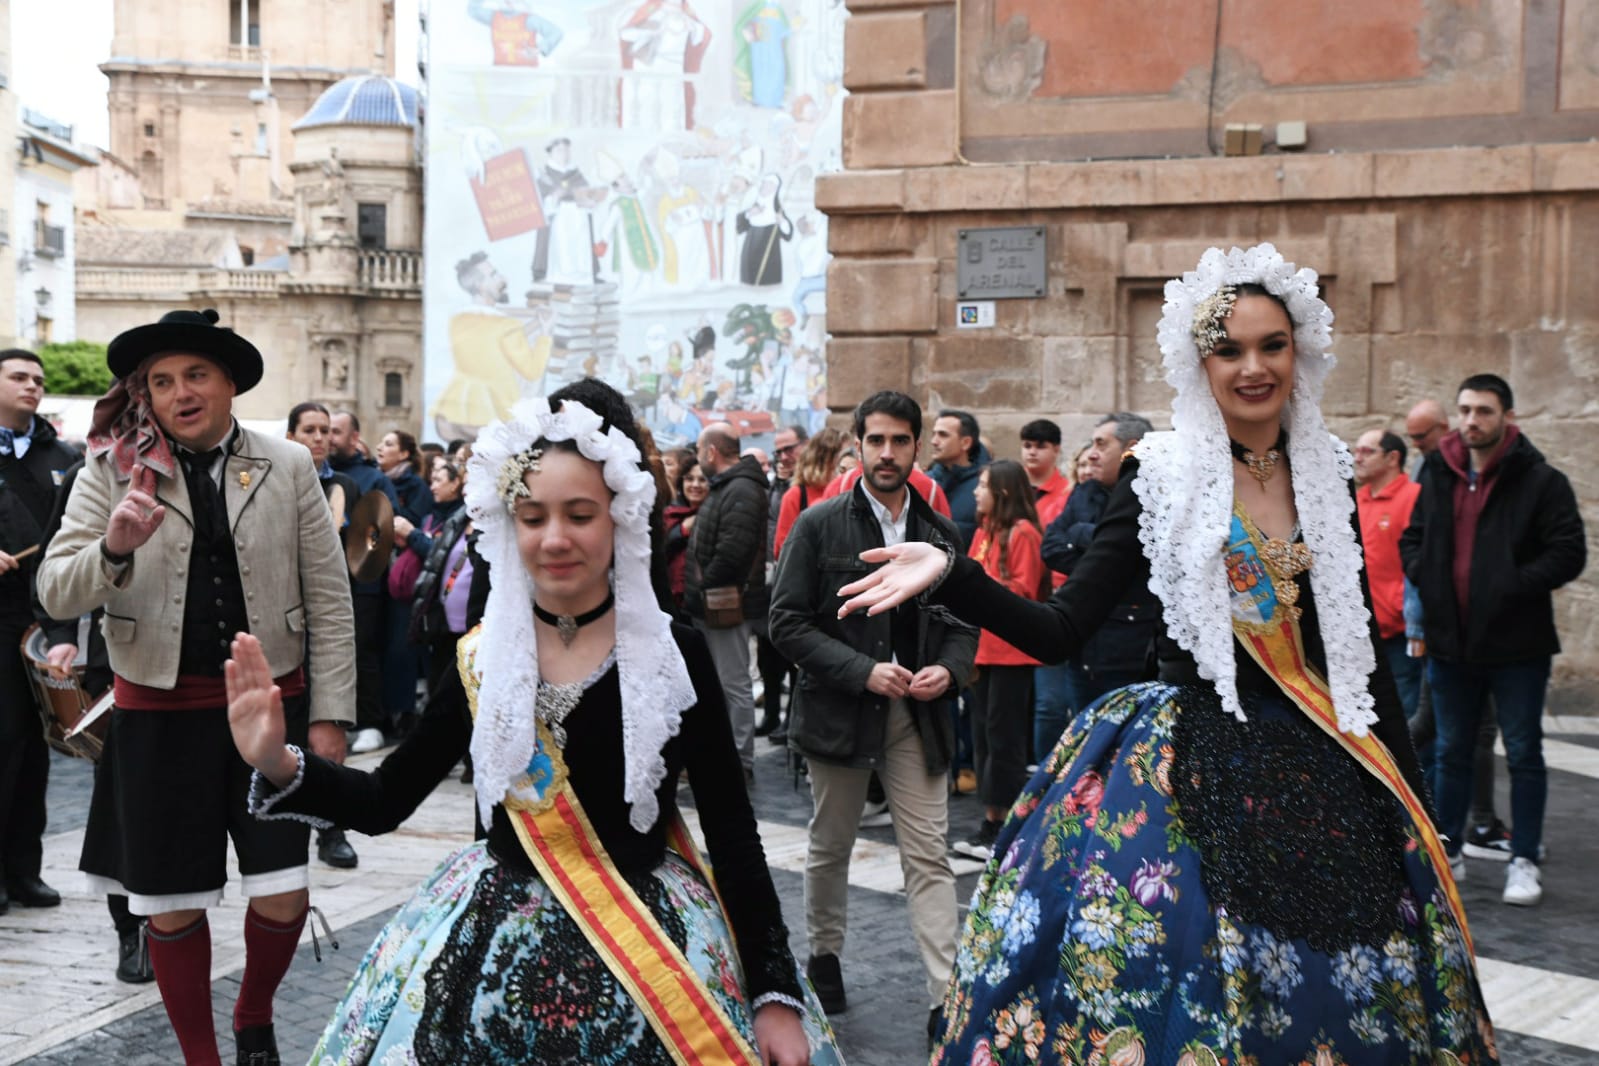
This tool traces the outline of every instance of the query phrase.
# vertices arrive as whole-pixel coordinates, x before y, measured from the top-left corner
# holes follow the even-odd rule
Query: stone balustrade
[[[386,291],[420,291],[422,254],[418,251],[385,249],[361,251],[359,261],[359,282],[362,288]]]

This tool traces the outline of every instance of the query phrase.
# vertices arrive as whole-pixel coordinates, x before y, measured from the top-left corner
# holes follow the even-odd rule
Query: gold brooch
[[[251,477],[248,470],[243,470],[238,473],[238,482],[242,488],[248,488],[251,482]]]

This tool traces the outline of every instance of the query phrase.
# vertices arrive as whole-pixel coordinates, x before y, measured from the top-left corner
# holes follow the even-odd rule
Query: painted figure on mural
[[[559,26],[535,12],[532,0],[468,0],[466,8],[469,17],[490,27],[494,66],[538,66],[541,57],[548,57],[562,41],[564,33]]]
[[[791,31],[788,15],[781,5],[770,0],[754,0],[735,21],[735,30],[740,38],[735,60],[735,70],[741,95],[756,107],[783,108],[789,78],[786,44]]]
[[[656,205],[656,218],[663,236],[664,250],[664,278],[668,286],[695,289],[703,288],[710,280],[711,256],[709,244],[709,228],[704,215],[704,198],[698,190],[683,180],[678,159],[671,153],[663,152],[657,157],[655,171],[665,187]]]
[[[526,387],[535,391],[543,378],[551,350],[547,309],[524,320],[501,309],[510,302],[508,281],[482,250],[457,263],[456,279],[475,307],[451,316],[449,326],[453,372],[434,409],[435,428],[442,439],[469,438],[488,423],[505,418]]]
[[[813,212],[800,217],[798,224],[799,237],[795,243],[801,277],[791,293],[791,302],[798,319],[799,328],[803,331],[807,325],[811,314],[806,301],[813,295],[821,297],[822,309],[825,313],[826,272],[828,257],[826,234]]]
[[[711,245],[714,256],[714,279],[732,281],[734,266],[739,257],[740,241],[737,225],[737,217],[753,182],[740,171],[736,170],[725,174],[717,189],[710,208],[711,222]]]
[[[543,203],[547,224],[538,230],[532,273],[534,281],[568,285],[591,285],[596,279],[598,264],[594,249],[593,219],[590,209],[596,194],[580,170],[572,162],[572,141],[560,136],[546,146],[546,162],[536,175],[536,185]]]
[[[662,263],[662,254],[631,176],[620,171],[610,183],[611,195],[600,231],[602,270],[617,280],[621,300],[625,302],[641,297],[648,291],[652,279]]]
[[[740,281],[745,285],[765,286],[782,284],[783,276],[781,242],[790,240],[794,232],[793,223],[784,212],[780,198],[781,180],[774,172],[763,175],[752,201],[737,217],[737,231],[744,236],[740,260]]]
[[[685,0],[644,0],[629,16],[618,31],[622,68],[632,74],[623,76],[621,88],[621,127],[668,131],[693,129],[695,96],[692,76],[697,74],[711,38],[710,31]]]

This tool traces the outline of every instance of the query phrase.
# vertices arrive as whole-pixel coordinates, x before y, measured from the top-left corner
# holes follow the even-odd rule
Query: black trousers
[[[763,708],[763,720],[771,722],[779,721],[782,709],[782,686],[784,679],[794,673],[794,668],[764,633],[757,636],[757,667],[764,687]]]
[[[1031,747],[1030,725],[1032,676],[1035,668],[1030,666],[984,665],[973,690],[972,723],[974,761],[979,782],[979,795],[985,806],[1007,810],[1027,783],[1026,766]]]
[[[42,839],[46,826],[46,791],[49,767],[49,749],[45,741],[37,701],[19,645],[28,622],[8,621],[0,624],[0,872],[8,881],[39,876],[42,862]]]
[[[387,597],[381,589],[370,593],[352,590],[355,636],[356,676],[356,728],[386,730],[387,723],[383,705],[384,680],[383,667],[386,632],[385,612]]]

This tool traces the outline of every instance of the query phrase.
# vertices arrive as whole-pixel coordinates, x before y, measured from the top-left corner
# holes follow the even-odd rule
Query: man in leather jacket
[[[824,1007],[832,1013],[846,1008],[840,961],[845,931],[848,867],[871,773],[879,774],[891,810],[903,866],[912,928],[926,973],[932,1026],[953,964],[957,916],[953,873],[947,855],[947,777],[954,741],[947,701],[971,678],[978,633],[941,610],[908,604],[874,617],[861,613],[839,620],[839,588],[867,572],[861,551],[915,539],[947,547],[960,543],[954,523],[938,514],[908,484],[922,428],[917,403],[901,393],[879,392],[856,408],[855,429],[864,475],[849,492],[814,504],[801,515],[785,542],[775,578],[770,620],[772,640],[800,671],[791,706],[788,743],[808,759],[815,810],[811,823],[805,891],[811,957],[807,969]]]

